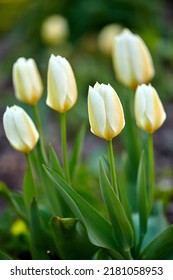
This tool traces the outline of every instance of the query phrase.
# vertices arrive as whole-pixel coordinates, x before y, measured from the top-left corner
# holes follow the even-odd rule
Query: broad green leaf
[[[104,249],[99,249],[94,255],[92,258],[94,260],[111,260],[110,256],[106,253]]]
[[[0,252],[0,260],[12,260],[12,258],[8,255],[5,253],[1,251]]]
[[[141,255],[142,260],[143,259],[150,260],[157,260],[166,259],[167,255],[169,257],[172,252],[173,254],[173,225],[171,225],[164,231],[157,236],[144,250]]]
[[[140,226],[140,236],[144,236],[147,230],[148,209],[147,192],[146,176],[145,163],[144,150],[141,155],[140,161],[139,164],[137,179],[137,203],[139,212]]]
[[[85,133],[85,126],[83,125],[76,137],[75,141],[71,155],[69,167],[70,169],[70,175],[72,179],[75,177],[77,170],[81,157],[82,150],[83,144]]]
[[[86,201],[72,188],[62,179],[59,175],[49,168],[45,167],[45,169],[47,173],[55,184],[56,184],[57,188],[63,197],[64,198],[75,215],[79,220],[86,228],[90,240],[94,245],[106,248],[115,249],[116,252],[116,247],[115,242],[113,238],[112,232],[112,228],[109,222],[102,216]],[[117,258],[122,258],[121,253],[120,255],[117,251]]]
[[[132,228],[134,228],[132,216],[132,212],[128,198],[127,191],[124,186],[124,185],[121,181],[119,177],[117,176],[118,185],[118,189],[120,197],[120,200],[122,205],[124,209],[128,219],[130,223]]]
[[[47,223],[47,228],[45,228],[40,211],[39,211],[37,203],[34,198],[31,204],[30,215],[30,223],[31,243],[31,248],[32,258],[35,259],[41,260],[44,259],[50,259],[47,252],[50,251],[51,251],[51,246],[50,237],[48,231],[48,225]]]
[[[60,163],[58,157],[51,144],[49,146],[49,155],[50,167],[62,177],[64,178],[64,173]]]
[[[92,256],[97,249],[97,247],[90,243],[87,233],[83,225],[75,218],[65,218],[53,217],[50,222],[50,225],[52,232],[55,244],[58,252],[58,256],[62,259],[91,259]]]
[[[102,163],[100,159],[99,173],[99,177],[101,189],[103,197],[109,216],[112,225],[117,246],[125,251],[128,251],[133,245],[133,231],[125,212],[123,207],[117,196],[113,190],[106,173]]]

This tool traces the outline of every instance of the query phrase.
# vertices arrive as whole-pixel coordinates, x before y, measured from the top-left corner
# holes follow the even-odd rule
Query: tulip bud
[[[37,67],[35,62],[32,58],[28,59],[23,58],[19,58],[14,64],[13,67],[13,71],[12,75],[15,92],[16,98],[21,101],[28,104],[33,105],[37,103],[41,96],[43,91],[43,87],[41,78]]]
[[[67,20],[63,16],[59,15],[51,15],[50,17],[46,18],[42,25],[41,32],[42,38],[45,43],[49,45],[57,45],[62,43],[65,42],[69,34],[69,28]]]
[[[125,29],[120,34],[116,36],[114,40],[113,53],[113,61],[115,73],[118,80],[125,85],[132,88],[136,88],[140,84],[149,82],[154,75],[154,69],[152,59],[148,49],[143,40],[139,36],[132,33],[129,30]]]
[[[77,99],[77,88],[75,79],[72,68],[71,67],[68,61],[64,58],[60,56],[57,56],[51,55],[49,62],[48,71],[48,94],[46,102],[47,105],[53,109],[61,113],[68,111],[75,103]]]
[[[98,35],[98,46],[100,51],[104,54],[108,56],[111,56],[112,54],[112,49],[115,36],[116,36],[121,32],[123,27],[118,24],[114,23],[106,25],[102,28]]]
[[[148,133],[152,133],[156,131],[157,129],[161,127],[166,118],[166,114],[164,110],[163,106],[158,95],[156,91],[151,85],[147,85],[143,84],[143,85],[137,87],[136,93],[135,96],[135,116],[137,125],[142,129],[148,132]]]
[[[6,136],[12,147],[16,150],[25,153],[27,153],[33,149],[38,141],[39,135],[33,122],[27,113],[20,107],[16,106],[9,107],[7,107],[3,117],[3,124]]]
[[[97,136],[106,140],[110,140],[119,134],[122,130],[125,124],[124,115],[123,109],[121,103],[117,94],[113,88],[109,85],[102,84],[96,83],[93,87],[89,86],[88,99],[88,106],[89,120],[91,128],[91,132]]]

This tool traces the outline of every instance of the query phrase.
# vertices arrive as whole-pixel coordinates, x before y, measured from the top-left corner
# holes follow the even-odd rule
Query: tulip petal
[[[52,55],[49,62],[48,75],[48,95],[46,103],[51,107],[56,110],[61,111],[59,112],[63,111],[65,101],[67,92],[67,77],[65,72],[61,65],[59,63],[55,56]]]
[[[126,85],[128,85],[131,83],[132,77],[131,78],[132,73],[131,69],[130,60],[128,53],[128,45],[125,38],[118,36],[115,39],[114,46],[113,59],[115,72],[116,72],[117,79]]]
[[[77,99],[77,88],[75,78],[71,67],[68,61],[64,58],[60,56],[54,57],[56,56],[52,55],[49,61],[48,74],[48,94],[46,102],[48,106],[49,106],[55,110],[61,112],[61,113],[65,112],[71,108],[75,103]]]
[[[124,117],[123,109],[119,98],[115,91],[114,90],[109,84],[107,87],[107,92],[105,92],[104,102],[105,102],[106,113],[107,119],[107,123],[109,123],[109,130],[106,132],[110,135],[109,138],[111,139],[119,134],[123,128],[125,124]],[[111,136],[112,134],[112,138]]]
[[[25,102],[30,99],[30,97],[32,90],[32,84],[29,77],[30,77],[27,72],[28,72],[26,66],[26,59],[20,57],[14,65],[13,70],[13,82],[15,90],[16,96],[18,99],[24,102]]]
[[[88,106],[89,120],[91,127],[91,131],[96,135],[99,137],[104,138],[104,134],[106,123],[105,107],[104,102],[102,98],[99,94],[94,88],[90,87],[89,86],[88,102]]]

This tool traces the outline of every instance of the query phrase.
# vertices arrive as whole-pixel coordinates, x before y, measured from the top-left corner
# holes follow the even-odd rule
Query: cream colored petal
[[[105,108],[103,100],[99,93],[91,87],[89,87],[88,98],[88,108],[89,120],[91,128],[92,133],[93,133],[99,137],[104,138],[105,138],[104,131],[105,131],[106,121]]]
[[[72,107],[75,102],[76,102],[77,98],[77,87],[75,77],[72,69],[71,66],[68,61],[64,58],[60,56],[57,56],[57,59],[59,63],[64,70],[66,74],[67,78],[67,93],[68,97],[67,97],[71,104]]]
[[[35,95],[39,98],[41,97],[43,90],[43,86],[42,82],[41,77],[36,64],[34,60],[32,58],[27,60],[27,66],[28,72],[30,79],[31,82],[33,87],[33,95]]]
[[[138,86],[135,94],[134,110],[135,114],[135,118],[138,126],[143,129],[144,121],[145,112],[146,108],[146,104],[145,93],[142,86]]]
[[[152,97],[153,107],[153,111],[152,118],[153,116],[152,123],[152,132],[156,131],[157,129],[161,127],[161,126],[165,120],[166,118],[166,114],[164,110],[163,106],[158,95],[158,94],[154,88],[150,86],[150,90],[152,91]]]
[[[110,138],[112,134],[112,138],[118,135],[122,130],[125,124],[124,115],[123,109],[119,98],[117,94],[114,90],[109,84],[107,87],[107,91],[105,91],[104,100],[106,111],[107,124],[108,122],[109,124],[109,125],[107,133],[110,134]]]
[[[131,84],[132,78],[132,74],[131,63],[129,55],[128,38],[127,38],[124,36],[120,35],[115,37],[113,49],[113,63],[116,76],[119,81],[128,86],[132,85]]]
[[[27,73],[26,63],[26,59],[22,58],[19,58],[13,67],[13,81],[15,92],[16,98],[20,100],[20,101],[27,102],[29,99],[30,101],[30,96],[32,92],[32,84],[30,81],[29,75]]]
[[[139,54],[141,58],[141,63],[142,67],[140,69],[142,70],[138,72],[138,78],[140,83],[146,83],[150,81],[153,78],[154,74],[154,68],[152,58],[150,53],[147,47],[142,39],[138,36],[137,37],[137,42],[140,54],[139,52]]]
[[[48,74],[48,94],[46,102],[48,106],[60,112],[63,112],[64,108],[64,104],[66,99],[67,91],[67,82],[68,84],[67,76],[64,70],[53,55],[50,59],[49,61]]]

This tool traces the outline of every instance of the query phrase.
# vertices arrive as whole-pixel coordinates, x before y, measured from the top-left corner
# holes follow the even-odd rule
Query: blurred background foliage
[[[105,83],[109,83],[115,88],[121,99],[122,86],[116,80],[113,70],[111,56],[104,54],[101,50],[98,43],[99,33],[106,25],[114,23],[127,28],[141,36],[150,50],[155,66],[155,75],[152,84],[157,90],[166,107],[167,115],[167,124],[157,133],[155,138],[156,148],[156,155],[160,160],[160,171],[164,165],[169,168],[163,171],[172,179],[170,168],[173,156],[173,141],[170,140],[170,128],[173,117],[171,117],[173,94],[173,12],[173,8],[172,1],[156,0],[147,1],[143,0],[14,0],[0,0],[0,17],[1,21],[0,28],[0,113],[2,117],[6,105],[21,104],[14,98],[14,91],[12,83],[12,66],[18,57],[34,58],[36,61],[44,82],[44,95],[39,105],[47,140],[55,145],[57,152],[59,152],[59,145],[57,121],[55,112],[51,111],[45,104],[46,94],[46,81],[48,61],[51,53],[58,55],[65,56],[71,64],[76,77],[78,89],[78,102],[68,114],[69,147],[74,135],[84,121],[87,125],[87,136],[85,142],[84,153],[90,170],[94,176],[97,174],[97,163],[98,157],[102,148],[103,141],[96,138],[89,133],[87,110],[87,94],[89,85],[94,85],[96,81]],[[22,181],[21,176],[17,176],[18,169],[22,175],[26,166],[22,156],[11,149],[5,138],[1,121],[0,140],[0,150],[1,154],[0,167],[0,180],[5,181],[9,186],[17,189],[21,187]],[[43,23],[49,16],[57,14],[63,16],[67,19],[69,30],[68,39],[56,45],[45,44],[41,32]],[[118,138],[114,140],[115,145],[121,151],[121,144]],[[22,104],[25,109],[30,112],[29,106]],[[13,163],[12,157],[16,156],[16,163]],[[119,162],[119,156],[116,161]],[[10,165],[6,163],[10,161]],[[158,195],[162,195],[162,191]],[[170,180],[168,184],[170,187]]]

